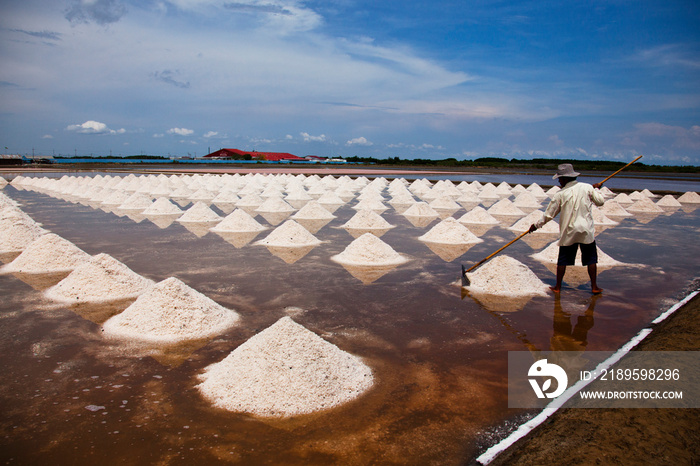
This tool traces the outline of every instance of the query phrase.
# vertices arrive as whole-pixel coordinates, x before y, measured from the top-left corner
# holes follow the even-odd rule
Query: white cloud
[[[153,138],[161,138],[165,137],[165,134],[161,133],[155,133],[157,134],[153,134]]]
[[[359,137],[347,141],[346,145],[349,146],[355,145],[364,146],[371,146],[374,144],[373,143],[369,141],[364,137]]]
[[[65,129],[69,131],[74,131],[78,133],[85,134],[109,134],[113,135],[118,134],[123,134],[127,131],[123,128],[117,130],[113,130],[109,128],[105,123],[98,122],[93,120],[89,120],[81,124],[76,124],[70,125]]]
[[[289,134],[288,133],[285,137],[286,140],[293,140],[293,136]]]
[[[182,136],[189,136],[193,134],[194,132],[193,130],[185,128],[180,128],[174,127],[176,128],[172,128],[167,131],[168,134],[174,134]]]
[[[305,142],[322,142],[326,141],[326,135],[324,134],[319,135],[321,136],[313,136],[308,133],[304,132],[300,133],[300,134],[303,138]]]
[[[53,136],[49,134],[46,134],[41,137],[43,139],[53,139]]]
[[[213,131],[209,131],[202,136],[205,138],[210,138],[214,137],[218,135],[218,132]]]

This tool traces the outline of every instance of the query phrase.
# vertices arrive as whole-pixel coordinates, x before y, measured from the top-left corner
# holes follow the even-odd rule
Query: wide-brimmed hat
[[[553,179],[556,179],[562,177],[574,178],[579,177],[580,173],[574,171],[572,164],[559,164],[556,175],[553,175]]]

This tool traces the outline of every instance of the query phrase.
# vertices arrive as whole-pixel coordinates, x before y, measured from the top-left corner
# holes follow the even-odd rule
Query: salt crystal
[[[700,195],[696,192],[689,191],[680,196],[677,200],[681,203],[700,203]]]
[[[313,200],[309,200],[299,211],[292,215],[292,219],[319,220],[332,219],[336,217],[331,213],[317,201]]]
[[[153,281],[138,274],[108,254],[102,253],[94,256],[74,269],[69,275],[54,286],[45,291],[45,295],[50,299],[57,301],[74,302],[101,302],[135,297],[141,294],[149,287],[153,285]]]
[[[346,352],[295,322],[288,316],[282,318],[238,347],[223,360],[207,367],[199,378],[202,382],[197,387],[203,396],[219,408],[269,417],[285,417],[306,414],[339,406],[360,396],[374,384],[372,370],[358,357]]]
[[[365,233],[356,239],[347,246],[344,251],[337,255],[331,257],[331,260],[346,265],[369,266],[380,266],[397,265],[405,263],[408,259],[399,254],[389,245],[376,236],[371,233]]]
[[[235,232],[245,233],[252,232],[257,232],[265,230],[266,228],[245,211],[242,209],[236,209],[225,217],[221,222],[210,230],[214,232]]]
[[[103,331],[106,336],[111,337],[157,343],[174,343],[180,341],[207,338],[221,333],[236,324],[240,318],[236,312],[220,305],[206,296],[190,287],[175,277],[171,277],[154,285],[141,295],[124,311],[103,323]]]
[[[347,229],[372,229],[387,230],[393,228],[393,226],[377,213],[371,210],[360,210],[349,220],[343,225],[340,227]]]
[[[418,239],[425,242],[456,245],[460,244],[474,244],[484,241],[476,236],[465,226],[452,217],[448,217],[436,225]]]
[[[473,272],[467,274],[470,284],[467,288],[471,292],[512,297],[529,296],[548,296],[549,287],[536,276],[526,265],[507,255],[502,255],[496,257],[478,268]]]
[[[321,244],[321,241],[302,226],[294,220],[290,219],[285,222],[274,230],[264,239],[258,242],[257,244],[276,247],[301,247]]]
[[[160,197],[155,201],[146,209],[141,213],[146,216],[159,215],[175,215],[182,214],[182,210],[176,205],[171,202],[168,198],[164,197]]]
[[[198,223],[217,222],[223,219],[206,204],[201,201],[197,202],[184,213],[177,221],[183,223]]]
[[[53,233],[48,233],[40,236],[28,245],[20,255],[11,262],[0,268],[3,273],[10,272],[33,273],[46,273],[67,271],[71,271],[84,262],[89,260],[90,256],[72,243],[65,239]]]
[[[487,212],[484,208],[480,206],[476,206],[458,219],[459,222],[467,225],[472,224],[491,224],[495,225],[500,223],[497,219]]]

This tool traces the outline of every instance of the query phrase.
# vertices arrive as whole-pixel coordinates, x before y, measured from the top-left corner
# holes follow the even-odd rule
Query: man
[[[560,292],[567,265],[574,265],[577,252],[580,246],[581,251],[582,265],[587,266],[593,294],[600,294],[603,290],[597,286],[597,249],[594,236],[594,224],[592,216],[593,204],[601,207],[604,203],[604,198],[598,190],[602,186],[598,183],[593,185],[578,182],[577,178],[580,174],[576,172],[571,164],[561,164],[552,179],[558,179],[562,189],[554,195],[541,219],[530,227],[529,231],[533,232],[555,217],[560,213],[560,228],[559,251],[556,274],[556,283],[554,287],[550,287],[555,294]]]

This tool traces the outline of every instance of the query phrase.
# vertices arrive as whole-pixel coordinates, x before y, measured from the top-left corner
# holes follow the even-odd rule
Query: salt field
[[[469,267],[519,235],[546,207],[551,191],[539,176],[509,184],[493,175],[482,183],[455,175],[451,179],[277,174],[154,174],[89,172],[65,174],[3,173],[8,184],[0,189],[0,337],[2,432],[0,459],[7,464],[58,464],[70,457],[73,464],[231,464],[465,464],[535,412],[507,408],[507,351],[576,349],[580,351],[615,351],[662,312],[699,287],[700,187],[685,180],[682,190],[656,194],[645,179],[625,180],[625,192],[617,191],[613,182],[596,219],[601,296],[592,296],[584,267],[569,268],[559,301],[547,290],[555,281],[557,227],[530,234],[469,274],[470,287],[461,287],[460,264]]]

